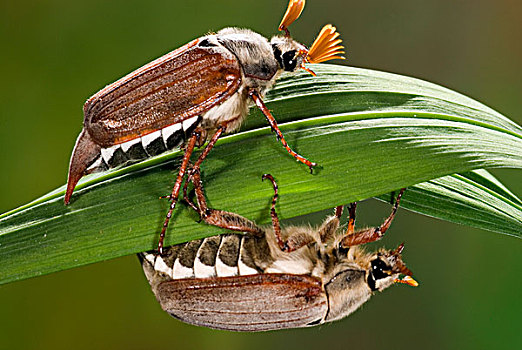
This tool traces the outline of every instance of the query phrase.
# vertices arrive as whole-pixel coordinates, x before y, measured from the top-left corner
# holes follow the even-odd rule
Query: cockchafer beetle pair
[[[165,310],[175,317],[192,324],[238,331],[256,331],[309,326],[337,320],[350,314],[366,301],[374,291],[381,291],[395,282],[417,285],[401,259],[402,245],[394,250],[381,250],[369,254],[358,246],[379,239],[389,227],[397,209],[403,190],[399,193],[391,214],[380,227],[354,231],[356,203],[350,204],[348,228],[344,233],[339,230],[342,205],[319,228],[293,227],[281,229],[275,209],[277,186],[271,175],[264,176],[272,182],[275,192],[271,208],[272,228],[261,228],[251,221],[236,214],[208,208],[204,197],[199,170],[201,164],[222,134],[236,131],[248,113],[249,105],[254,104],[262,111],[279,140],[292,156],[312,169],[315,164],[293,151],[287,143],[262,98],[282,71],[294,72],[300,68],[315,74],[303,64],[322,62],[340,57],[343,53],[335,26],[325,25],[310,49],[292,39],[287,27],[300,16],[305,4],[305,0],[291,0],[279,28],[285,35],[272,37],[271,41],[247,29],[227,28],[194,40],[142,67],[96,93],[84,104],[84,127],[78,138],[71,158],[65,200],[68,205],[77,182],[85,174],[155,155],[178,146],[184,146],[185,152],[172,192],[168,197],[171,203],[161,232],[157,251],[140,254],[145,273],[157,298]],[[184,181],[184,193],[189,182],[195,185],[197,204],[188,201],[206,223],[247,234],[231,234],[212,237],[162,249],[164,236]],[[192,151],[197,146],[202,146],[208,137],[209,142],[186,177]]]
[[[394,250],[381,249],[376,252],[366,252],[360,245],[380,239],[390,226],[399,205],[404,189],[399,192],[390,215],[381,226],[354,231],[356,203],[349,204],[349,220],[345,232],[339,229],[343,206],[336,207],[334,215],[326,219],[320,227],[316,228],[300,226],[281,229],[275,207],[278,194],[277,185],[271,175],[263,175],[273,183],[274,193],[271,209],[272,227],[263,228],[238,214],[207,208],[199,172],[194,172],[192,178],[195,188],[197,205],[188,200],[191,207],[195,209],[206,223],[238,232],[243,234],[224,234],[169,247],[161,255],[156,251],[139,254],[145,274],[161,307],[174,317],[191,324],[213,328],[237,331],[261,331],[312,326],[341,319],[352,313],[371,297],[374,292],[383,290],[396,282],[417,286],[417,282],[411,277],[411,271],[404,265],[401,255],[403,244]]]
[[[78,138],[71,158],[65,200],[68,205],[74,189],[80,178],[87,173],[151,156],[180,145],[184,145],[185,153],[172,192],[168,197],[171,203],[160,234],[158,249],[161,253],[165,233],[177,201],[191,155],[196,146],[201,146],[209,136],[209,142],[193,166],[196,171],[222,134],[236,131],[247,115],[249,106],[254,103],[263,113],[282,144],[294,158],[312,168],[315,164],[293,151],[285,140],[274,118],[261,99],[282,71],[294,72],[301,68],[313,73],[305,67],[305,63],[317,63],[341,57],[342,51],[335,26],[325,25],[310,49],[292,39],[287,27],[300,16],[305,4],[305,0],[291,0],[279,28],[286,35],[273,37],[270,41],[253,31],[237,28],[225,28],[216,33],[201,37],[149,63],[106,87],[87,100],[84,106],[84,127]]]

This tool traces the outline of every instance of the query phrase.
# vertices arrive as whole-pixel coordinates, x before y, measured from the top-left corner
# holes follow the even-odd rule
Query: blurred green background
[[[393,348],[456,349],[522,348],[520,295],[522,276],[519,260],[522,252],[522,242],[514,238],[443,222],[401,210],[388,236],[378,245],[394,246],[406,241],[405,260],[421,284],[418,288],[396,286],[379,295],[350,317],[334,324],[315,328],[255,334],[241,334],[210,330],[182,324],[161,311],[145,281],[136,257],[131,256],[15,283],[0,286],[0,349],[141,349],[145,348],[230,349],[356,348],[367,349]],[[266,35],[273,35],[287,4],[286,0],[242,1],[153,1],[22,1],[2,0],[0,4],[0,77],[0,213],[15,208],[65,183],[69,157],[82,124],[82,104],[91,94],[139,66],[207,32],[227,26],[247,27]],[[409,75],[444,85],[481,101],[521,124],[522,58],[522,2],[515,0],[413,0],[393,1],[385,0],[351,1],[310,0],[300,20],[290,28],[295,38],[309,45],[323,24],[334,23],[341,33],[348,51],[346,64]],[[368,200],[359,206],[358,224],[378,225],[390,210],[387,204]],[[495,174],[517,194],[522,195],[521,170],[494,170]],[[300,222],[320,222],[326,213],[318,213]]]

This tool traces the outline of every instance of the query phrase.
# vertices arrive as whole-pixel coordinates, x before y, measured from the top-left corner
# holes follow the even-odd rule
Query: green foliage
[[[478,102],[431,83],[387,73],[330,65],[313,66],[318,77],[303,74],[283,77],[267,97],[266,102],[273,111],[287,140],[295,151],[320,164],[311,176],[307,167],[294,161],[274,138],[257,112],[250,118],[241,132],[222,138],[203,165],[203,178],[210,206],[239,213],[260,223],[268,223],[272,186],[261,182],[261,175],[268,172],[275,176],[280,188],[280,199],[277,209],[282,218],[289,218],[409,187],[402,207],[447,220],[520,237],[522,230],[522,202],[487,172],[471,170],[492,167],[522,167],[522,129],[508,119]],[[155,248],[168,203],[157,198],[169,193],[181,154],[177,151],[127,167],[86,177],[80,182],[69,206],[63,206],[63,187],[29,204],[0,216],[0,284]],[[219,233],[218,229],[198,222],[198,216],[180,201],[167,234],[166,244],[173,244]]]

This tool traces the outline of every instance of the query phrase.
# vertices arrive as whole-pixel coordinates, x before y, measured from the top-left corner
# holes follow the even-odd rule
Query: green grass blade
[[[483,170],[477,170],[466,173],[451,175],[431,180],[408,188],[408,195],[401,203],[401,207],[426,215],[452,222],[518,237],[522,236],[522,202],[489,173]],[[389,202],[390,195],[382,195],[377,198]]]
[[[271,186],[260,181],[262,173],[271,173],[277,178],[281,194],[277,209],[282,218],[289,218],[375,196],[408,186],[404,207],[444,219],[521,237],[520,200],[489,174],[477,172],[446,176],[487,167],[522,167],[522,132],[519,126],[484,105],[444,88],[418,80],[386,73],[336,66],[323,65],[314,68],[319,77],[301,74],[293,79],[285,75],[267,98],[289,144],[301,154],[319,163],[320,167],[311,176],[305,166],[294,161],[274,138],[258,113],[254,113],[242,132],[222,138],[203,165],[203,177],[210,206],[239,213],[260,223],[268,223]],[[132,166],[86,177],[80,182],[69,206],[63,206],[63,187],[27,205],[0,216],[0,284],[155,248],[168,203],[157,198],[170,192],[181,152],[174,152]],[[218,229],[197,222],[198,216],[184,205],[179,204],[167,235],[166,244],[177,243],[218,233]]]

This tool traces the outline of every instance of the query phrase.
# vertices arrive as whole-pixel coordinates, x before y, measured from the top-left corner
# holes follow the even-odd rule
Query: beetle
[[[176,204],[191,154],[196,146],[201,146],[211,138],[194,165],[195,170],[199,167],[222,134],[236,131],[247,115],[249,106],[254,103],[264,114],[277,137],[292,156],[312,169],[315,164],[292,150],[281,133],[274,118],[263,101],[264,94],[274,83],[279,74],[284,71],[294,72],[301,68],[313,73],[303,64],[321,62],[342,57],[343,50],[336,28],[330,25],[325,25],[309,50],[291,38],[287,27],[300,16],[305,4],[305,0],[291,0],[279,28],[286,34],[272,37],[270,41],[249,29],[227,28],[199,38],[149,63],[106,87],[87,100],[84,106],[84,119],[83,128],[76,142],[71,158],[64,202],[69,203],[75,187],[81,177],[88,173],[157,154],[173,147],[184,145],[184,155],[170,196],[170,206],[161,231],[158,246],[161,252],[166,229]]]
[[[236,331],[261,331],[312,326],[341,319],[352,313],[365,302],[377,291],[381,291],[395,283],[402,283],[417,286],[411,272],[404,264],[401,255],[404,243],[394,250],[381,249],[375,252],[366,252],[360,245],[380,239],[390,226],[399,205],[404,189],[399,192],[390,214],[381,226],[354,231],[356,203],[349,204],[349,218],[347,228],[344,232],[339,227],[343,206],[335,207],[335,214],[324,221],[321,226],[314,228],[299,226],[281,228],[275,208],[278,192],[276,183],[271,175],[265,174],[262,179],[268,179],[273,183],[274,193],[271,209],[272,226],[264,228],[237,214],[207,207],[198,173],[194,173],[192,180],[195,185],[197,206],[189,200],[191,206],[196,209],[206,223],[242,233],[220,235],[167,247],[163,255],[153,251],[139,254],[145,275],[161,307],[174,317],[188,323],[212,328]]]

